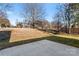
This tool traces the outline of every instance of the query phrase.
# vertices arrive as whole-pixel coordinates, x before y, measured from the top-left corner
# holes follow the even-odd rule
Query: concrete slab
[[[1,50],[0,53],[1,56],[72,56],[73,54],[73,56],[77,55],[75,56],[79,55],[79,48],[77,48],[69,46],[62,44],[51,41],[47,40],[43,40],[39,41],[30,43],[17,46],[5,49]]]

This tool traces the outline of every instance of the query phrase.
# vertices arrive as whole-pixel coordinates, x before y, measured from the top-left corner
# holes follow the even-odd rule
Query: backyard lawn
[[[9,42],[14,42],[19,41],[28,40],[29,39],[30,40],[31,39],[43,37],[50,36],[51,34],[47,32],[41,31],[36,29],[28,28],[14,28],[13,30],[12,28],[11,36]]]
[[[28,29],[30,30],[22,29],[18,29],[20,28],[16,29],[17,30],[13,29],[10,31],[12,31],[10,37],[10,39],[6,38],[5,40],[0,40],[0,49],[4,49],[5,48],[14,46],[24,44],[33,42],[45,39],[53,41],[64,44],[69,45],[74,47],[78,47],[79,49],[79,42],[78,37],[77,35],[77,39],[73,38],[69,38],[64,36],[64,37],[56,35],[49,33],[41,31],[34,29]]]

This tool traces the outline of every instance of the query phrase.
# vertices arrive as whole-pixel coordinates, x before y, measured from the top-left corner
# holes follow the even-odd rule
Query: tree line
[[[21,17],[25,17],[24,18],[23,22],[18,22],[16,23],[17,27],[19,25],[22,27],[29,27],[27,26],[34,28],[47,29],[45,30],[50,29],[51,26],[55,24],[56,26],[57,24],[57,28],[58,32],[62,30],[64,28],[66,33],[71,33],[71,30],[69,29],[77,27],[79,28],[79,4],[77,3],[69,3],[59,4],[59,7],[58,5],[56,13],[53,18],[54,19],[51,23],[47,20],[46,19],[46,12],[44,8],[44,5],[43,4],[35,3],[26,3],[28,4],[23,4],[23,8],[22,6],[23,12],[21,12],[19,13],[23,16]],[[10,10],[13,6],[10,4],[0,4],[0,5],[2,8],[0,10],[0,17],[8,18],[7,17],[7,15],[6,10]],[[52,11],[51,13],[53,14]]]
[[[77,3],[68,3],[64,4],[60,4],[58,8],[58,10],[54,18],[54,19],[58,21],[53,21],[56,23],[57,22],[58,25],[62,24],[64,26],[60,29],[65,28],[65,32],[67,33],[71,33],[71,28],[79,28],[79,4]]]

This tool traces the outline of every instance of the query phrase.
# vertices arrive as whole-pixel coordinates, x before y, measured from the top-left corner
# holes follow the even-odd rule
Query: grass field
[[[13,28],[15,29],[9,29],[11,30],[11,34],[10,37],[11,35],[10,39],[7,39],[7,38],[4,40],[0,40],[0,49],[6,48],[9,47],[18,45],[22,44],[29,43],[41,40],[45,39],[53,41],[64,44],[72,46],[77,47],[79,48],[79,40],[75,39],[76,38],[71,38],[65,37],[54,35],[50,33],[45,32],[37,30],[38,29],[29,29],[31,28],[24,29],[16,28],[18,29]]]
[[[78,35],[70,34],[58,34],[53,36],[56,36],[66,38],[74,39],[79,40],[79,35],[77,34]]]

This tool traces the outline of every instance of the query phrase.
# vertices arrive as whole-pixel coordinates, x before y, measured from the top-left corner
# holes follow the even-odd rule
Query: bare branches
[[[25,4],[24,7],[25,5],[24,10],[24,17],[32,21],[32,23],[33,29],[35,26],[35,20],[41,20],[45,19],[45,12],[43,8],[40,4],[38,4],[34,3],[36,4],[29,3],[31,4]]]
[[[0,17],[5,18],[7,18],[7,10],[10,10],[11,9],[11,5],[9,4],[0,4]]]

